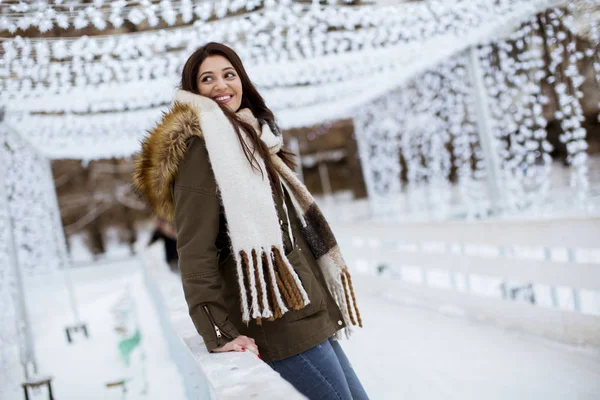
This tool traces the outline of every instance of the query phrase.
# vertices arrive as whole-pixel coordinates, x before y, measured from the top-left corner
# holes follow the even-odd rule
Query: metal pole
[[[33,366],[33,374],[37,374],[37,362],[35,357],[33,340],[31,332],[31,325],[26,304],[24,283],[19,265],[17,246],[14,235],[15,228],[14,219],[11,212],[8,197],[9,193],[7,180],[6,179],[8,167],[4,163],[0,177],[0,206],[6,209],[8,221],[8,263],[13,266],[16,286],[16,293],[14,293],[14,298],[17,309],[17,313],[18,317],[16,326],[19,338],[22,340],[19,347],[21,363],[23,365],[25,378],[29,380],[31,376],[29,366]],[[3,129],[0,132],[0,145],[5,145],[6,139],[8,132]],[[2,122],[0,118],[0,127]]]
[[[555,308],[559,308],[560,304],[557,288],[554,286],[550,286],[550,295],[553,307]],[[549,261],[553,260],[552,259],[552,249],[545,246],[544,251],[544,260]]]
[[[579,289],[574,287],[573,289],[572,287],[573,307],[575,312],[581,312],[581,298]],[[571,262],[576,262],[576,253],[575,249],[571,248],[567,249],[568,255],[568,261]]]
[[[449,276],[449,280],[450,286],[453,290],[457,290],[456,272],[453,270],[448,271]],[[453,251],[453,247],[451,243],[447,243],[446,246],[446,253],[450,254],[454,253]]]
[[[428,276],[427,269],[421,265],[420,269],[422,280],[423,287],[424,286],[429,286]],[[422,253],[424,253],[424,247],[422,242],[417,243],[417,252]]]
[[[319,174],[322,185],[323,191],[324,189],[324,193],[327,197],[331,197],[333,194],[330,181],[328,172],[328,168],[325,161],[318,161],[318,166]]]
[[[296,172],[301,182],[305,183],[304,182],[303,172],[302,157],[300,150],[299,141],[297,137],[291,137],[289,141],[289,146],[291,151],[296,154],[298,162],[297,163]]]
[[[71,264],[66,251],[66,240],[62,223],[56,190],[52,173],[51,160],[45,157],[46,164],[47,180],[47,192],[50,199],[51,214],[52,214],[56,244],[60,253],[61,262],[63,267],[64,276],[68,294],[70,306],[72,311],[74,320],[76,324],[80,324],[80,318],[77,305],[74,288],[70,274]],[[43,157],[41,153],[39,157]]]
[[[469,273],[465,272],[464,275],[465,292],[470,293],[472,288],[471,287],[471,278]],[[460,254],[462,255],[466,255],[466,250],[465,245],[464,243],[460,243]]]
[[[328,168],[324,160],[318,160],[318,155],[317,153],[318,166],[319,174],[322,186],[325,196],[325,200],[328,205],[333,206],[334,201],[333,198],[333,192],[331,186],[330,178],[329,177]],[[339,210],[335,210],[336,216]]]
[[[473,87],[473,91],[475,102],[477,130],[485,160],[487,172],[487,183],[493,212],[498,213],[501,209],[503,203],[502,198],[502,192],[499,187],[500,177],[500,165],[495,147],[494,139],[491,127],[491,116],[489,108],[488,98],[483,79],[483,75],[480,61],[476,46],[472,46],[468,51],[469,55],[469,62],[467,65]]]

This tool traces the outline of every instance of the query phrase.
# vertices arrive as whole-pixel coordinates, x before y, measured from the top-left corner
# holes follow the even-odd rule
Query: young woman
[[[248,77],[240,59],[233,50],[222,44],[210,43],[193,53],[184,66],[181,85],[172,107],[142,143],[142,151],[136,162],[134,181],[140,193],[146,197],[158,215],[175,221],[181,276],[190,316],[210,352],[249,351],[260,357],[310,399],[367,399],[367,395],[336,339],[344,332],[348,334],[351,325],[362,325],[353,290],[350,276],[331,230],[307,189],[294,175],[291,154],[283,149],[283,141],[273,115]]]

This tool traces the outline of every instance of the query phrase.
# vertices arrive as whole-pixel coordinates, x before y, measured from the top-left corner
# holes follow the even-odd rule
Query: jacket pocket
[[[202,308],[204,311],[209,321],[213,328],[215,337],[215,340],[217,344],[217,348],[221,346],[221,340],[224,336],[227,340],[232,340],[233,338],[218,326],[215,321],[212,315],[208,306],[203,304]]]
[[[299,310],[291,310],[283,316],[283,319],[289,322],[295,321],[312,315],[326,308],[326,304],[323,291],[308,262],[302,252],[303,251],[297,246],[286,256],[294,269],[308,295],[310,304]]]

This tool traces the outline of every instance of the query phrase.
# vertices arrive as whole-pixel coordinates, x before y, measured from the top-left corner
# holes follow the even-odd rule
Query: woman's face
[[[211,98],[220,104],[225,106],[234,113],[239,110],[242,100],[242,83],[237,72],[227,58],[219,55],[214,55],[206,58],[199,68],[198,81],[198,87],[200,95]]]

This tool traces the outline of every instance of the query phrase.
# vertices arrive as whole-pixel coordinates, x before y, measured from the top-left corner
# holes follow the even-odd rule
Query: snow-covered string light
[[[18,383],[22,380],[18,349],[19,338],[17,330],[15,296],[17,289],[14,273],[14,268],[10,263],[9,250],[11,230],[10,216],[4,187],[0,187],[0,304],[3,304],[0,308],[0,396],[9,398],[18,395]],[[0,169],[5,172],[7,159],[6,150],[3,144],[6,132],[0,122]],[[0,180],[0,185],[4,184],[3,180]]]
[[[450,156],[446,146],[450,139],[449,133],[440,114],[440,110],[448,99],[449,92],[444,84],[439,66],[434,73],[429,71],[414,81],[408,89],[402,92],[404,99],[405,106],[401,112],[403,121],[399,134],[401,138],[401,152],[406,163],[408,183],[406,189],[411,210],[430,210],[443,215],[450,198],[449,178],[451,165]]]
[[[461,196],[454,202],[461,203],[468,212],[477,214],[484,199],[481,194],[481,182],[485,175],[472,111],[473,89],[466,72],[466,55],[459,55],[439,65],[413,81],[414,93],[407,92],[405,117],[406,121],[405,130],[402,135],[415,137],[407,141],[402,150],[407,163],[409,184],[407,189],[416,195],[415,205],[427,204],[429,209],[433,209],[438,217],[445,217],[450,210],[446,208],[452,201],[453,191],[449,181],[452,167],[456,168],[458,189]],[[425,186],[426,202],[419,198],[420,194],[415,189],[420,186]]]
[[[4,184],[6,190],[0,191],[0,236],[2,240],[0,247],[0,298],[2,302],[0,313],[0,340],[9,343],[1,343],[0,349],[5,360],[0,360],[0,366],[7,364],[11,378],[10,382],[1,388],[14,389],[22,380],[23,376],[15,377],[15,373],[22,370],[20,363],[15,354],[27,354],[23,347],[19,352],[19,346],[25,346],[24,336],[25,322],[21,320],[21,314],[16,311],[19,288],[14,273],[15,266],[7,264],[11,261],[9,254],[11,243],[11,235],[15,246],[17,266],[23,279],[38,275],[50,274],[56,272],[66,259],[66,243],[60,241],[57,232],[62,232],[62,226],[57,215],[56,201],[52,198],[55,194],[48,161],[9,126],[5,123],[0,123],[0,166],[3,176],[0,184]],[[2,382],[2,371],[0,371],[0,382]]]
[[[80,38],[72,40],[46,40],[38,41],[19,38],[3,42],[5,56],[0,68],[4,75],[3,98],[42,95],[54,92],[64,93],[75,85],[80,88],[113,82],[120,84],[137,80],[146,83],[165,77],[172,79],[177,76],[180,67],[195,47],[209,40],[231,43],[247,64],[269,64],[314,58],[329,54],[342,53],[366,47],[379,47],[389,42],[376,43],[377,38],[386,38],[392,36],[388,30],[395,22],[412,22],[389,17],[397,13],[382,14],[380,9],[361,12],[343,9],[335,14],[328,10],[311,9],[305,15],[302,6],[288,9],[269,10],[222,23],[216,22],[209,26],[201,25],[166,31],[126,35],[116,35],[103,38]],[[255,78],[258,84],[274,86],[295,84],[322,83],[345,75],[343,71],[327,69],[321,62],[319,71],[305,66],[299,67],[277,68],[278,73],[265,75],[268,79]],[[335,28],[335,32],[325,34],[318,31],[324,26]],[[367,25],[365,30],[356,30],[362,23]],[[65,61],[59,62],[50,62],[50,57]],[[362,65],[356,64],[353,68],[361,71]],[[156,56],[164,53],[164,57]]]
[[[482,201],[481,196],[472,196],[471,190],[480,192],[481,181],[485,175],[471,108],[472,98],[472,89],[466,77],[465,58],[462,54],[417,77],[405,86],[357,111],[355,122],[359,151],[370,198],[375,209],[398,210],[400,200],[402,165],[405,166],[407,205],[411,212],[421,212],[440,217],[446,216],[452,195],[450,177],[453,166],[457,169],[457,183],[463,195],[460,199],[470,211],[478,208],[472,201]]]
[[[62,229],[54,218],[53,202],[48,189],[48,165],[47,160],[19,135],[13,133],[7,136],[3,146],[3,156],[7,161],[7,169],[3,171],[8,187],[9,208],[14,221],[14,237],[16,242],[19,265],[22,272],[25,276],[56,271],[62,264],[62,252],[66,249],[59,249],[54,241],[48,239],[57,237],[54,233]]]
[[[115,85],[103,85],[101,90],[73,92],[67,97],[57,96],[19,101],[10,101],[11,108],[44,112],[36,115],[12,113],[6,117],[27,138],[45,153],[54,157],[74,157],[89,158],[120,156],[137,149],[137,140],[161,114],[172,98],[176,84],[174,80],[170,82],[122,85],[125,89]],[[259,86],[261,92],[278,117],[282,129],[315,125],[347,115],[352,107],[388,92],[391,88],[399,86],[418,71],[465,47],[465,43],[452,36],[427,42],[401,45],[394,51],[383,48],[336,56],[329,59],[317,59],[306,61],[301,65],[309,70],[315,65],[325,65],[333,69],[340,58],[349,65],[373,65],[371,73],[351,80],[344,79],[325,85],[308,85],[265,89]],[[275,76],[279,74],[276,67],[270,66],[258,67],[248,66],[249,73],[252,78],[266,71]],[[112,104],[105,97],[107,93],[120,93]],[[67,112],[63,115],[44,115],[53,112],[60,113],[63,107]],[[105,112],[114,110],[115,105],[126,112]],[[377,67],[380,61],[385,59],[385,63]],[[142,108],[149,103],[153,108]],[[67,111],[76,111],[82,114],[73,114]],[[90,109],[96,113],[87,114]],[[422,60],[424,54],[430,55]],[[119,92],[126,89],[126,93]]]
[[[48,198],[48,173],[44,170],[48,164],[18,135],[5,124],[0,123],[0,164],[3,176],[0,184],[5,185],[0,192],[0,234],[2,241],[0,248],[0,299],[2,303],[0,314],[0,374],[1,390],[13,391],[18,389],[18,385],[24,377],[16,373],[23,370],[20,365],[19,354],[25,354],[24,330],[25,321],[21,321],[21,314],[17,312],[17,304],[20,288],[16,281],[14,261],[18,261],[18,267],[22,276],[26,277],[38,274],[44,274],[55,270],[60,263],[56,241],[47,239],[54,237],[56,230],[62,228],[49,219],[49,212],[56,212]],[[14,241],[16,260],[9,256]]]
[[[553,9],[541,17],[547,37],[551,39],[550,65],[549,69],[552,76],[550,82],[552,83],[558,99],[558,108],[554,116],[561,124],[563,133],[558,137],[567,147],[567,161],[571,166],[570,186],[577,191],[579,202],[584,203],[587,194],[589,184],[588,173],[586,131],[582,126],[584,119],[583,111],[580,99],[584,96],[580,86],[584,83],[584,78],[576,63],[584,58],[584,54],[577,49],[575,36],[572,26],[572,16],[561,9]]]
[[[144,37],[137,34],[104,36],[102,47],[81,42],[75,52],[80,63],[89,58],[82,56],[91,52],[90,63],[72,70],[68,68],[61,72],[64,82],[55,79],[53,85],[46,87],[42,84],[32,91],[27,88],[40,80],[2,80],[11,90],[0,90],[0,102],[7,102],[11,124],[46,154],[54,156],[108,157],[132,151],[131,145],[151,124],[171,101],[178,79],[175,63],[167,56],[192,43],[196,46],[207,40],[227,39],[227,26],[238,26],[238,22],[247,21],[257,29],[251,35],[240,36],[237,51],[255,60],[254,64],[244,59],[250,74],[286,128],[318,124],[329,119],[338,118],[352,107],[402,84],[408,77],[490,35],[503,26],[506,18],[521,20],[546,2],[516,0],[490,6],[489,0],[478,0],[474,2],[441,2],[436,18],[447,9],[450,20],[440,22],[420,3],[404,4],[400,7],[338,7],[335,12],[328,8],[294,5],[291,12],[276,7],[240,17],[232,24],[230,20],[211,23],[216,29],[201,40],[192,41],[188,37],[167,48],[159,33],[147,47],[136,40]],[[116,49],[132,50],[123,54],[124,61],[137,61],[140,55],[149,54],[143,79],[136,68],[131,68],[122,74],[123,80],[87,82],[86,73],[95,69],[107,56],[116,66],[120,59],[110,54],[120,54]],[[272,50],[283,44],[286,51],[299,55],[297,61],[277,61],[280,53]],[[345,40],[339,48],[329,38],[344,40],[343,35],[358,35],[356,41]],[[270,42],[270,32],[285,28],[287,33]],[[164,32],[165,35],[191,28],[187,27]],[[467,23],[461,13],[472,13]],[[389,30],[377,31],[371,29],[382,26]],[[116,137],[124,139],[126,143],[110,140]],[[71,77],[75,77],[78,85],[72,86]],[[394,20],[410,23],[393,25]],[[275,26],[272,19],[285,24]],[[59,148],[55,143],[64,143],[65,147]],[[384,41],[389,37],[395,38],[390,43]],[[305,32],[301,27],[314,27]],[[307,112],[294,112],[301,107]],[[65,65],[72,61],[66,56]],[[495,13],[501,9],[507,13]],[[274,16],[287,15],[282,19]]]
[[[390,198],[399,195],[402,189],[401,178],[400,151],[400,143],[398,135],[398,123],[397,118],[399,93],[396,91],[363,106],[358,110],[354,119],[354,126],[361,163],[369,197],[373,212],[379,215],[393,211],[393,203]]]
[[[475,95],[472,82],[468,77],[466,65],[469,57],[465,54],[456,57],[438,67],[447,91],[447,106],[441,108],[439,113],[442,120],[446,122],[446,128],[451,139],[453,165],[456,169],[457,183],[461,197],[459,203],[463,204],[469,217],[482,215],[487,200],[484,186],[487,175],[475,119],[476,114],[475,107]]]
[[[521,28],[524,34],[523,46],[526,50],[517,57],[524,75],[522,82],[523,87],[527,88],[523,103],[528,105],[525,113],[526,117],[520,127],[520,131],[525,139],[525,153],[524,161],[527,165],[527,169],[524,175],[524,182],[527,187],[527,202],[538,208],[544,204],[548,198],[551,187],[550,175],[552,167],[552,159],[550,153],[554,148],[547,139],[547,122],[543,110],[543,106],[548,103],[548,99],[542,92],[542,81],[546,75],[543,54],[543,39],[540,33],[540,28],[537,19],[532,19],[530,23]],[[517,41],[517,47],[521,42]]]
[[[177,67],[166,59],[158,58],[148,65],[149,70],[154,65],[161,65],[163,69],[168,64],[173,69],[168,78],[137,80],[100,84],[93,88],[88,86],[72,88],[55,83],[64,93],[55,94],[53,88],[39,89],[33,98],[29,97],[26,92],[14,91],[0,94],[0,99],[6,101],[10,110],[33,111],[48,113],[55,112],[84,112],[117,111],[147,107],[168,102],[172,99],[172,93],[180,77]],[[399,45],[394,47],[361,51],[338,56],[333,55],[299,62],[270,65],[261,65],[246,63],[247,69],[255,84],[261,88],[281,91],[298,90],[292,86],[301,85],[301,89],[305,89],[307,84],[314,85],[322,85],[326,84],[344,86],[344,81],[363,77],[371,78],[374,72],[400,71],[424,56],[419,56],[420,49],[413,45]],[[288,96],[282,99],[286,104],[298,105],[296,97]],[[320,98],[334,96],[339,92],[322,92]],[[354,89],[346,87],[346,91]]]
[[[589,36],[591,44],[590,48],[586,49],[585,56],[591,57],[596,79],[596,83],[600,88],[600,14],[600,10],[598,10],[598,5],[596,0],[585,0],[585,4],[593,11],[594,9],[599,18],[591,18],[589,22]],[[597,118],[600,122],[600,113]]]
[[[224,18],[227,14],[252,10],[263,5],[264,0],[225,0],[194,2],[190,0],[152,0],[146,1],[130,0],[114,1],[94,0],[93,2],[71,1],[65,4],[61,1],[54,1],[54,5],[49,0],[40,0],[32,2],[24,2],[20,1],[16,4],[9,4],[3,7],[3,12],[0,16],[0,32],[6,31],[14,33],[18,30],[26,30],[32,27],[37,28],[41,32],[46,32],[56,27],[64,29],[71,27],[81,29],[93,25],[96,29],[103,30],[111,26],[115,28],[121,27],[126,20],[137,26],[144,23],[151,27],[157,26],[161,20],[171,26],[178,22],[189,23],[194,17],[206,22],[211,18]]]
[[[260,65],[310,59],[329,54],[339,54],[371,48],[379,48],[402,43],[418,42],[442,35],[460,35],[475,27],[484,27],[497,20],[499,15],[507,15],[524,10],[533,11],[549,0],[514,0],[491,5],[489,0],[439,1],[434,15],[426,3],[414,3],[384,7],[378,6],[344,7],[309,6],[296,4],[286,7],[270,7],[242,16],[161,31],[148,31],[131,34],[69,38],[24,39],[19,37],[2,40],[5,55],[0,62],[1,93],[16,96],[42,95],[51,92],[65,93],[72,87],[85,87],[96,88],[97,84],[137,80],[147,81],[163,77],[172,77],[193,48],[209,40],[226,42],[235,46],[246,62]],[[326,71],[315,74],[306,74],[296,81],[284,80],[281,85],[314,83],[311,79],[330,79]],[[280,84],[279,75],[285,77],[290,75],[283,73],[272,77],[271,84]]]
[[[420,15],[401,15],[396,11],[372,7],[335,9],[295,6],[288,8],[269,9],[228,20],[162,31],[154,31],[120,35],[85,37],[73,39],[29,39],[17,38],[4,41],[4,68],[7,75],[12,74],[15,80],[31,79],[34,86],[38,80],[43,82],[58,74],[62,75],[75,74],[73,81],[79,84],[116,81],[144,77],[148,68],[152,77],[160,77],[170,72],[159,65],[145,66],[159,54],[164,54],[182,64],[192,49],[209,40],[227,42],[235,46],[244,60],[249,63],[267,63],[301,60],[327,54],[357,50],[363,47],[379,47],[412,36],[404,29],[394,36],[393,26],[412,26],[419,21]],[[67,80],[61,87],[71,83]],[[51,59],[60,60],[52,64]],[[423,23],[431,22],[423,19]]]
[[[546,123],[543,107],[548,101],[542,93],[542,81],[546,76],[543,55],[543,41],[540,35],[537,19],[533,18],[507,39],[481,48],[480,54],[485,76],[493,122],[493,131],[498,147],[501,163],[501,180],[499,184],[504,192],[506,202],[505,207],[515,210],[531,206],[538,207],[546,202],[550,187],[551,158],[549,153],[553,148],[547,140]]]

